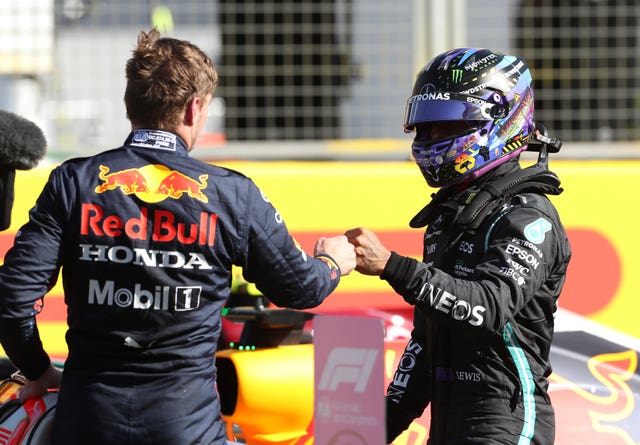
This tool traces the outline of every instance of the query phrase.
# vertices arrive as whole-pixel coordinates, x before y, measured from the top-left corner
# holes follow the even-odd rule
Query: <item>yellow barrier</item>
[[[317,236],[337,234],[355,226],[365,226],[377,231],[390,248],[403,254],[421,257],[422,231],[408,228],[408,221],[429,199],[431,192],[412,162],[298,162],[270,161],[252,162],[236,161],[221,163],[253,178],[279,210],[289,229],[309,253]],[[637,254],[640,250],[640,240],[632,229],[634,212],[628,209],[634,198],[635,185],[640,184],[640,161],[576,161],[552,160],[551,167],[560,176],[565,193],[552,198],[559,210],[571,240],[574,255],[560,305],[636,337],[640,337],[640,326],[635,319],[639,310],[640,276],[637,272]],[[380,279],[354,274],[344,278],[336,294],[331,296],[320,308],[328,311],[355,305],[387,307],[400,307],[405,304]],[[18,228],[26,221],[27,215],[48,176],[50,168],[38,168],[30,171],[19,171],[16,180],[16,197],[11,228],[0,235],[0,256],[4,254]],[[64,308],[61,289],[57,285],[45,300],[45,305],[40,324],[45,344],[55,354],[64,355]]]

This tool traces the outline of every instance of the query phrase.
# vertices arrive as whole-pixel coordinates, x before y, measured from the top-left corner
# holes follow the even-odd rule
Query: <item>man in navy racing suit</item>
[[[536,139],[549,140],[534,127],[531,75],[523,59],[483,49],[461,48],[438,55],[419,73],[405,113],[405,130],[417,133],[412,146],[414,158],[429,185],[439,189],[429,204],[409,223],[413,227],[426,227],[423,262],[389,251],[372,231],[360,227],[345,233],[356,248],[357,271],[385,279],[414,309],[414,330],[387,391],[387,439],[390,443],[431,405],[431,420],[428,445],[496,444],[554,444],[555,425],[553,409],[547,390],[551,366],[549,354],[554,328],[554,315],[571,253],[565,230],[553,205],[547,197],[562,192],[557,176],[546,168],[546,145],[537,164],[521,169],[518,154]]]
[[[0,339],[9,357],[29,380],[21,394],[23,400],[60,385],[53,435],[53,444],[180,444],[223,444],[227,442],[215,385],[214,355],[221,328],[221,309],[229,296],[233,265],[240,266],[245,277],[276,305],[307,309],[319,305],[355,266],[353,247],[343,235],[319,239],[311,257],[291,237],[281,216],[252,180],[235,171],[202,162],[189,155],[204,124],[218,78],[212,62],[200,49],[186,41],[163,37],[155,30],[139,34],[138,45],[128,62],[125,102],[133,130],[121,147],[88,157],[68,160],[54,169],[0,270]],[[55,283],[61,268],[68,315],[67,341],[69,353],[61,376],[42,347],[35,318],[42,307],[42,298]]]

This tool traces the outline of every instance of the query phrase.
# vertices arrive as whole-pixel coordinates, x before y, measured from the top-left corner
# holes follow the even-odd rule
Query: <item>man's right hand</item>
[[[345,234],[351,244],[355,246],[356,260],[357,262],[356,271],[366,275],[380,276],[382,273],[392,253],[386,248],[375,234],[371,230],[364,228],[355,228],[345,232]]]
[[[36,380],[28,380],[25,384],[19,391],[19,397],[22,402],[32,398],[39,397],[46,393],[50,389],[59,388],[62,378],[62,371],[51,363],[46,372]]]
[[[354,246],[350,244],[344,234],[332,237],[326,238],[322,237],[317,240],[314,250],[314,256],[325,254],[331,257],[337,264],[340,270],[342,276],[347,275],[356,267],[356,258],[354,250]]]

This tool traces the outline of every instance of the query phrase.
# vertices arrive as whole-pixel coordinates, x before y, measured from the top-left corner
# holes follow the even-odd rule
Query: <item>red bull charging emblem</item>
[[[578,443],[582,445],[636,445],[640,443],[640,371],[638,367],[638,351],[621,348],[585,333],[581,333],[579,345],[576,333],[560,333],[556,346],[566,341],[566,348],[556,348],[552,353],[556,369],[550,377],[550,395],[556,411],[556,436],[555,445],[570,445]]]
[[[143,201],[151,203],[163,201],[168,198],[179,199],[185,194],[204,203],[208,202],[207,196],[201,191],[207,188],[208,175],[204,174],[199,176],[197,180],[175,170],[171,170],[165,166],[156,164],[116,171],[112,172],[108,166],[100,165],[98,177],[103,182],[95,188],[95,193],[103,193],[110,190],[120,189],[122,193],[129,195],[133,194]]]

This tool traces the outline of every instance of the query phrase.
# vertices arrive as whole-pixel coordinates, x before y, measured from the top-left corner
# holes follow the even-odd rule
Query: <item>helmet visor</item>
[[[403,126],[406,131],[410,132],[414,130],[414,125],[421,122],[445,121],[454,120],[477,121],[488,121],[494,119],[492,110],[497,104],[485,100],[477,97],[463,94],[453,93],[427,93],[413,96],[411,96],[407,101]]]

